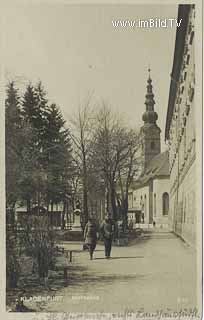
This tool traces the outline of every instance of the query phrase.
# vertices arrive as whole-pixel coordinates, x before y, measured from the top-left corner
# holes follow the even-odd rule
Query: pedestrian
[[[90,256],[90,260],[94,259],[93,258],[93,254],[96,247],[97,239],[97,230],[96,223],[95,223],[93,218],[91,217],[90,216],[86,225],[85,224],[84,233],[85,245],[88,247]]]
[[[129,222],[129,223],[128,227],[130,232],[133,232],[134,225],[132,217]]]
[[[112,220],[110,215],[108,214],[107,214],[104,221],[102,223],[100,227],[100,231],[104,241],[105,251],[105,255],[106,259],[109,259],[110,257],[112,245],[112,241],[115,234],[116,229],[115,226],[114,222]]]

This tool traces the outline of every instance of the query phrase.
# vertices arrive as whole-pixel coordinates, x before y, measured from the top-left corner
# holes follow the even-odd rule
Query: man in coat
[[[109,259],[110,257],[112,245],[112,241],[116,230],[115,225],[109,214],[107,214],[104,221],[102,223],[100,227],[100,231],[102,236],[104,240],[105,251],[105,255],[106,259]]]
[[[93,258],[93,254],[96,247],[97,237],[97,228],[96,224],[93,219],[93,218],[90,217],[88,220],[87,224],[85,225],[84,234],[85,243],[88,247],[89,248],[90,260],[94,259]]]

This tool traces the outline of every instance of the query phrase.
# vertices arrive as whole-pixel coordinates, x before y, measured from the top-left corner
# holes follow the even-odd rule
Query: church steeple
[[[147,92],[145,96],[146,99],[145,100],[146,110],[143,115],[142,118],[145,123],[149,123],[149,124],[153,123],[157,123],[156,122],[158,118],[158,117],[157,113],[154,110],[155,101],[154,100],[154,95],[152,89],[152,80],[150,74],[150,68],[148,69],[149,75],[147,82]]]
[[[142,119],[144,122],[140,132],[141,134],[142,147],[143,165],[143,170],[145,169],[149,161],[155,156],[161,152],[160,141],[160,133],[161,131],[156,122],[157,122],[158,116],[154,109],[155,102],[154,97],[153,89],[152,85],[152,81],[150,73],[150,68],[148,69],[149,75],[147,81],[147,91],[145,97],[145,103],[146,109],[144,113],[143,114]]]

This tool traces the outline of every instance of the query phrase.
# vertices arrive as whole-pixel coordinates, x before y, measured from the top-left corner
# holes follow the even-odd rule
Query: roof
[[[178,16],[177,21],[183,20],[182,21],[180,27],[177,27],[176,36],[173,65],[172,69],[170,87],[168,105],[166,121],[165,135],[165,139],[166,141],[169,137],[169,132],[171,121],[173,114],[174,107],[176,96],[177,88],[177,84],[179,79],[182,63],[184,49],[185,43],[185,38],[187,30],[189,13],[190,11],[191,5],[179,5],[178,12]]]
[[[166,151],[157,155],[149,161],[145,170],[141,176],[140,177],[138,181],[135,185],[136,188],[146,184],[148,183],[150,179],[154,179],[160,177],[164,177],[168,178],[169,176],[169,155],[168,151]]]

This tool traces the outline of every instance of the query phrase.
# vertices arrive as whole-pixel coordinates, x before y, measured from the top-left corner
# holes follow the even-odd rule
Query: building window
[[[130,208],[133,208],[133,195],[134,194],[130,193],[128,195],[128,204]]]
[[[144,215],[146,216],[147,202],[146,195],[145,193],[144,200]]]
[[[194,31],[192,31],[190,37],[190,41],[188,42],[192,45],[193,40],[194,36]]]
[[[156,218],[156,194],[154,192],[154,215]]]
[[[151,143],[151,148],[152,150],[155,149],[155,142],[153,140]]]
[[[166,192],[162,194],[164,195],[162,197],[163,207],[163,215],[168,215],[169,209],[169,196],[167,192]]]
[[[183,221],[185,224],[186,220],[186,204],[187,200],[186,202],[186,196],[184,200],[184,204],[183,217]]]
[[[187,141],[186,132],[186,126],[184,129],[184,141],[183,139],[184,143],[183,141],[184,145],[184,162],[186,160],[187,150],[187,146],[186,139]]]

